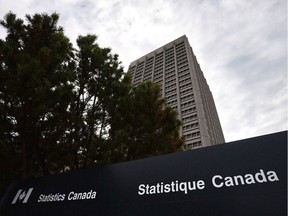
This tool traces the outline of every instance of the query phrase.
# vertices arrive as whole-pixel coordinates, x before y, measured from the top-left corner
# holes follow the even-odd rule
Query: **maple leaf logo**
[[[24,191],[20,194],[19,199],[22,200],[25,198],[26,194],[26,192]]]
[[[25,190],[19,189],[14,198],[11,204],[15,204],[17,202],[21,201],[23,203],[27,203],[28,200],[33,190],[33,188],[29,188],[27,192],[27,194]]]

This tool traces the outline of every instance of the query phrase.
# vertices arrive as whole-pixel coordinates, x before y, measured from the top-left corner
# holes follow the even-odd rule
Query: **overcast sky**
[[[111,47],[113,53],[118,53],[125,69],[128,69],[129,63],[146,54],[185,34],[187,36],[213,94],[226,142],[287,130],[287,0],[145,0],[59,0],[40,1],[36,0],[0,0],[0,20],[7,12],[12,11],[20,18],[24,18],[25,14],[58,12],[60,16],[60,25],[64,27],[65,33],[74,44],[78,35],[94,34],[98,35],[98,42],[101,47]],[[0,33],[0,38],[4,39],[6,33],[2,27]]]

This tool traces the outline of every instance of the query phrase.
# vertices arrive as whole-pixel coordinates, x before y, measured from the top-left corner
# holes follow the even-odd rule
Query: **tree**
[[[14,179],[53,174],[107,163],[124,161],[172,152],[178,150],[183,141],[179,136],[178,130],[180,125],[176,112],[165,106],[165,101],[160,98],[160,87],[152,83],[146,83],[134,88],[131,85],[131,77],[129,73],[125,74],[122,67],[117,54],[112,54],[110,48],[101,48],[96,42],[97,37],[93,35],[79,36],[77,40],[77,48],[73,48],[69,40],[64,34],[63,28],[58,26],[59,15],[54,13],[50,15],[44,14],[26,15],[26,23],[10,11],[0,23],[7,31],[7,37],[0,40],[0,174],[0,192]]]
[[[150,82],[145,82],[134,88],[130,92],[127,98],[122,101],[117,108],[118,118],[118,124],[111,125],[110,136],[113,148],[111,151],[112,161],[121,161],[137,159],[152,156],[175,152],[180,150],[180,148],[183,143],[183,139],[179,137],[179,129],[182,123],[177,118],[177,112],[172,109],[172,108],[165,105],[165,100],[161,98],[161,89],[157,84]]]
[[[67,121],[67,110],[72,94],[73,68],[71,70],[69,62],[72,54],[72,46],[68,38],[64,36],[62,28],[56,27],[59,17],[56,13],[49,16],[45,14],[36,14],[33,16],[26,15],[27,23],[26,25],[22,19],[17,19],[15,14],[9,12],[0,24],[7,29],[7,36],[5,40],[0,40],[0,76],[1,84],[0,88],[1,132],[1,146],[11,158],[4,163],[13,170],[18,171],[15,175],[20,175],[24,178],[31,176],[46,174],[53,170],[53,165],[56,161],[47,164],[47,160],[55,154],[55,149],[58,149],[59,139],[63,135]],[[20,163],[22,170],[18,169]]]
[[[75,66],[76,79],[74,83],[74,98],[71,104],[70,110],[73,119],[73,123],[69,129],[68,142],[72,151],[70,156],[71,160],[70,169],[77,169],[101,163],[103,163],[105,147],[108,134],[109,121],[112,117],[111,108],[116,105],[119,98],[121,98],[123,87],[125,90],[127,83],[123,70],[118,59],[118,55],[111,54],[111,49],[107,48],[100,48],[96,42],[96,36],[92,35],[88,35],[84,37],[80,36],[77,41],[79,49],[76,51]]]

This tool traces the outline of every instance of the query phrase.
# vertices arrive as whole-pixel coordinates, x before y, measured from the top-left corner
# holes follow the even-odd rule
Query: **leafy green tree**
[[[117,109],[119,115],[118,118],[118,124],[111,128],[110,133],[115,134],[110,137],[112,142],[111,159],[113,161],[121,161],[130,160],[169,153],[179,151],[181,146],[183,143],[183,139],[179,137],[179,130],[181,123],[177,118],[177,112],[172,109],[172,108],[165,105],[165,100],[161,98],[161,89],[157,84],[150,82],[145,82],[132,89],[129,94],[122,102]]]

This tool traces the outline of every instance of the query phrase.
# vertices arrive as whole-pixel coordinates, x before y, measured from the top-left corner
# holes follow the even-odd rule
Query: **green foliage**
[[[130,92],[119,105],[116,109],[118,114],[117,124],[111,126],[110,136],[113,148],[111,151],[111,159],[114,163],[116,161],[131,160],[178,151],[183,143],[183,140],[179,138],[179,130],[181,123],[177,118],[177,112],[171,108],[165,106],[165,100],[161,98],[161,89],[157,84],[150,82],[145,82],[134,88]]]
[[[15,14],[9,12],[0,23],[7,31],[6,39],[0,39],[0,174],[0,194],[12,179],[53,174],[100,164],[130,160],[177,151],[183,142],[179,137],[178,129],[181,123],[177,119],[177,113],[170,108],[165,107],[165,101],[160,98],[160,88],[155,83],[145,83],[134,89],[131,85],[131,74],[124,73],[117,54],[112,54],[110,48],[101,48],[96,42],[97,37],[93,35],[80,36],[77,40],[77,48],[73,48],[69,40],[64,34],[63,29],[58,26],[59,14],[53,14],[49,15],[45,14],[26,15],[26,21],[17,18]]]
[[[69,165],[70,169],[76,169],[83,167],[90,166],[97,163],[101,163],[103,159],[105,145],[108,138],[107,127],[108,129],[111,106],[115,105],[121,93],[121,88],[125,87],[123,84],[123,79],[124,73],[117,56],[112,54],[110,48],[100,48],[96,43],[96,36],[88,35],[84,37],[80,36],[77,41],[77,44],[79,48],[76,52],[75,65],[76,79],[74,83],[74,88],[73,93],[74,97],[71,103],[70,111],[72,116],[72,123],[69,132],[68,140],[69,146],[72,150],[70,153],[70,159],[71,163]]]
[[[0,73],[1,84],[0,93],[1,125],[4,125],[1,129],[1,147],[5,146],[10,155],[13,156],[10,160],[18,159],[22,164],[20,172],[23,178],[33,175],[40,175],[48,173],[51,169],[46,162],[55,147],[57,150],[57,142],[62,135],[65,129],[61,124],[67,122],[67,108],[70,102],[72,87],[69,83],[73,80],[73,71],[69,67],[69,60],[72,54],[72,46],[69,41],[64,35],[62,29],[57,27],[59,16],[55,14],[50,15],[52,16],[36,14],[32,17],[27,15],[27,25],[22,19],[17,19],[14,14],[8,13],[5,18],[1,23],[7,30],[7,35],[6,40],[0,40],[0,60],[1,64]],[[12,168],[18,171],[19,164]]]

